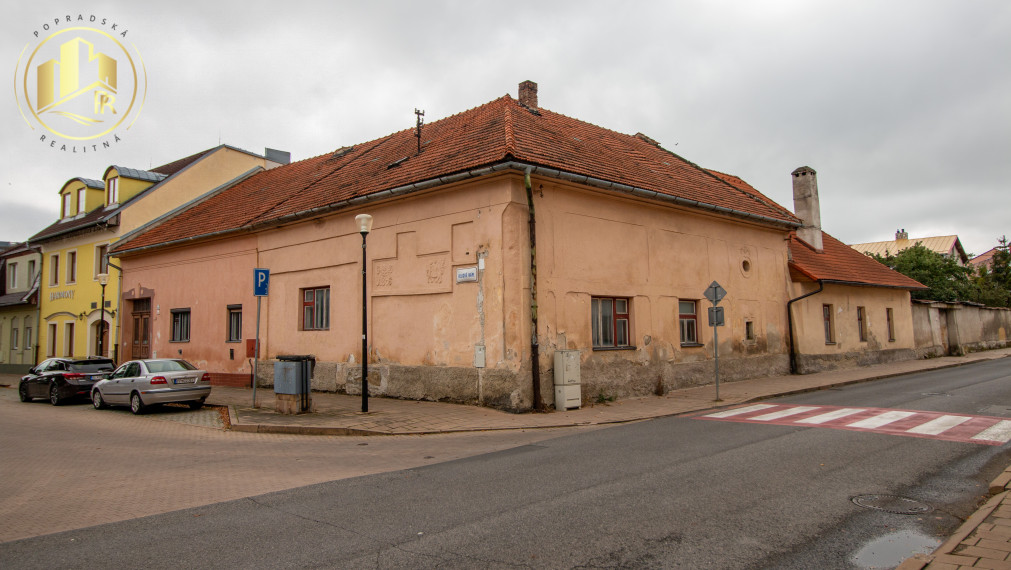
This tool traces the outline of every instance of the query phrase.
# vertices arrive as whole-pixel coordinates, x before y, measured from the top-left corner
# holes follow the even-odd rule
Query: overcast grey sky
[[[142,114],[112,149],[74,155],[44,146],[19,112],[11,86],[0,107],[0,240],[24,240],[59,217],[58,192],[65,181],[77,176],[99,179],[109,164],[148,169],[223,143],[261,153],[265,147],[288,150],[296,161],[413,126],[415,108],[424,109],[427,123],[516,92],[519,81],[537,81],[541,107],[624,133],[644,132],[670,150],[701,166],[737,175],[792,210],[791,170],[805,164],[818,171],[823,228],[846,244],[890,239],[902,227],[913,237],[958,234],[969,253],[982,253],[1011,231],[1011,4],[1005,0],[679,1],[656,2],[526,1],[329,2],[184,0],[176,2],[24,2],[8,5],[0,25],[0,50],[9,74],[14,77],[19,55],[44,23],[68,14],[114,19],[143,57],[149,88]]]

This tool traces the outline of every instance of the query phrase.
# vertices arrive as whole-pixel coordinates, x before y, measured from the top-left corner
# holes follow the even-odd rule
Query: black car
[[[85,359],[63,358],[51,358],[30,369],[28,374],[22,377],[19,384],[19,397],[22,402],[28,402],[35,398],[48,398],[53,405],[58,405],[67,400],[80,397],[88,398],[94,384],[115,368],[114,361],[108,358],[90,357]]]

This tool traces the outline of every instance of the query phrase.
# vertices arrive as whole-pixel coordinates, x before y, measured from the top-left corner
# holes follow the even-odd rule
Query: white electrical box
[[[581,383],[580,374],[580,352],[577,350],[556,350],[554,354],[554,381],[555,385],[569,385]]]
[[[570,384],[566,385],[556,385],[554,399],[556,411],[565,411],[571,409],[577,409],[581,407],[581,385],[577,384]]]

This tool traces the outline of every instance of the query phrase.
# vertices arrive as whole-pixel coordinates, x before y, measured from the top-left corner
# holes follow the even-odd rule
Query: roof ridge
[[[515,135],[514,137],[513,126],[512,107],[507,104],[504,108],[504,129],[506,152],[507,155],[516,156]]]

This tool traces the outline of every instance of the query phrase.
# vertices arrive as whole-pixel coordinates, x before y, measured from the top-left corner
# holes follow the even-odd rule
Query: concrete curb
[[[878,374],[865,377],[798,389],[785,390],[722,403],[710,402],[690,409],[644,415],[627,418],[549,425],[528,425],[505,427],[479,427],[391,432],[332,426],[311,426],[279,425],[255,423],[249,424],[240,422],[233,405],[229,405],[230,429],[238,432],[336,436],[426,435],[488,431],[501,431],[523,429],[552,429],[602,425],[614,425],[646,420],[687,415],[710,409],[722,409],[766,399],[818,391],[884,379],[915,373],[947,369],[975,363],[984,360],[993,360],[1011,357],[1002,355],[989,358],[943,364],[914,371],[891,372]]]
[[[989,488],[992,497],[974,513],[943,543],[929,555],[918,554],[904,561],[896,570],[921,570],[928,567],[935,562],[944,565],[940,569],[962,566],[973,566],[975,558],[960,556],[954,553],[956,548],[979,528],[986,520],[1011,494],[1011,465],[1006,470],[992,481]]]

